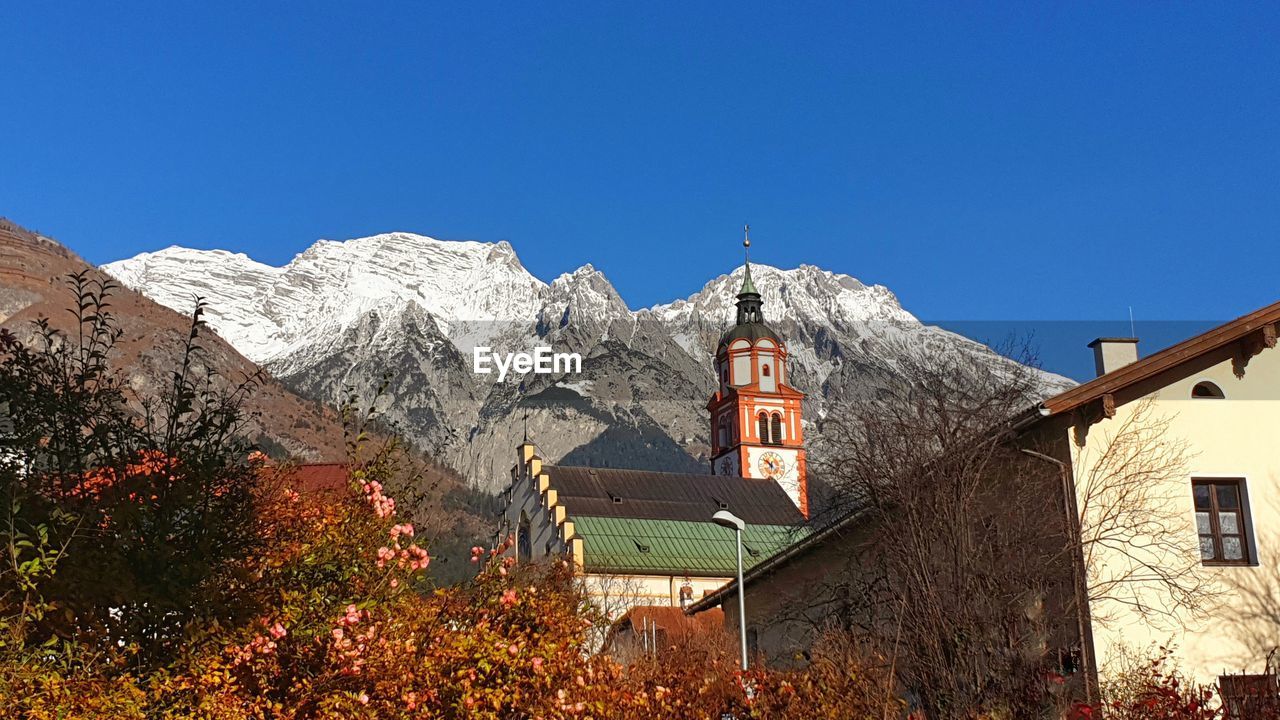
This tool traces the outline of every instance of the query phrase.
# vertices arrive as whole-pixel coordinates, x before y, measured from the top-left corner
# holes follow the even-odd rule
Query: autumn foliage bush
[[[492,549],[472,548],[477,574],[469,584],[431,589],[425,583],[426,562],[412,541],[414,529],[398,522],[383,488],[394,482],[395,449],[388,445],[352,465],[353,493],[315,504],[285,484],[266,503],[271,521],[261,525],[272,551],[256,561],[252,592],[261,597],[262,616],[196,651],[153,691],[157,705],[174,717],[244,718],[248,717],[487,718],[593,718],[716,717],[729,710],[741,717],[879,717],[887,696],[883,684],[846,654],[821,650],[808,672],[739,674],[729,643],[669,648],[661,657],[626,665],[587,652],[593,624],[602,620],[586,601],[567,562],[519,564],[507,554],[511,539]]]
[[[6,664],[0,687],[31,717],[296,718],[593,718],[716,717],[729,710],[741,717],[873,717],[860,709],[883,706],[885,692],[845,658],[820,654],[809,673],[737,673],[730,646],[669,648],[668,661],[647,660],[627,666],[587,653],[591,625],[601,620],[586,602],[567,563],[519,564],[506,554],[510,539],[494,548],[473,548],[476,577],[464,585],[431,589],[426,580],[430,557],[413,541],[417,529],[398,521],[392,498],[384,491],[398,469],[397,448],[387,443],[353,464],[350,492],[311,498],[290,485],[288,469],[264,469],[256,531],[262,535],[261,553],[243,560],[231,575],[246,579],[236,590],[256,612],[237,625],[220,622],[190,629],[188,650],[174,662],[145,675],[97,671],[64,671],[32,659]]]

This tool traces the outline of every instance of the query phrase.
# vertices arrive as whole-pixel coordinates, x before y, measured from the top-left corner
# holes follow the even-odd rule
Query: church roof
[[[777,342],[781,343],[779,336],[764,323],[747,323],[743,324],[736,324],[723,334],[717,346],[722,348],[737,339],[747,339],[753,343],[762,338],[769,338]]]
[[[683,521],[709,524],[711,515],[724,508],[742,518],[748,525],[798,526],[805,520],[781,486],[771,480],[713,475],[704,475],[607,468],[547,466],[550,483],[575,520],[584,516],[607,518]]]
[[[736,574],[736,539],[734,533],[704,519],[699,522],[608,517],[582,517],[574,515],[575,532],[584,538],[584,570],[634,574],[686,574],[692,576],[730,577]],[[802,530],[788,526],[748,524],[743,532],[743,564],[746,569],[772,556],[806,534]]]

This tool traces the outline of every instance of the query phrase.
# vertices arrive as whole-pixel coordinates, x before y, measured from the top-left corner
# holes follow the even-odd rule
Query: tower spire
[[[744,281],[739,293],[739,297],[745,294],[759,294],[752,281],[749,254],[750,244],[749,231],[750,227],[749,224],[744,224],[744,238],[743,243],[745,260],[744,264],[745,268],[744,277]]]

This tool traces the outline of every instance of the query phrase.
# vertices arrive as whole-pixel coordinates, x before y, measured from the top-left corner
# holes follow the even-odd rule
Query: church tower
[[[742,287],[737,296],[736,324],[721,336],[716,353],[715,367],[720,385],[706,406],[711,416],[712,474],[774,480],[788,494],[804,516],[808,517],[806,464],[801,415],[803,394],[787,384],[787,345],[764,323],[762,297],[753,284],[748,253]],[[744,236],[744,247],[750,248],[749,236]]]

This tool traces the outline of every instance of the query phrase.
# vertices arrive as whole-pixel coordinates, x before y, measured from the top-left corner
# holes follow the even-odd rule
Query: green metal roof
[[[588,571],[669,574],[698,576],[731,577],[736,575],[736,551],[733,531],[709,522],[573,516],[574,530],[584,541],[584,569]],[[744,568],[750,568],[808,534],[806,530],[785,526],[748,524],[744,532]]]

